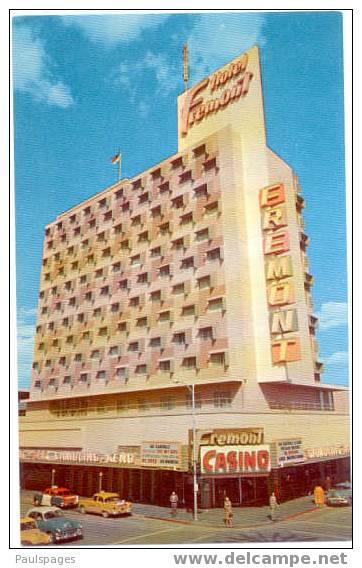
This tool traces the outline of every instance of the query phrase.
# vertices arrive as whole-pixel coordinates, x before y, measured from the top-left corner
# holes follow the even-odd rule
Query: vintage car
[[[20,524],[21,544],[24,546],[37,545],[37,546],[49,544],[52,542],[51,536],[45,532],[42,531],[38,528],[34,519],[30,517],[24,517],[20,519]]]
[[[326,504],[330,506],[348,506],[352,504],[352,487],[350,482],[344,482],[337,484],[329,490],[326,494]]]
[[[40,506],[38,507],[34,507],[28,511],[27,516],[34,520],[35,520],[37,527],[42,531],[47,533],[50,535],[52,544],[67,540],[83,538],[83,531],[82,524],[78,521],[64,517],[63,513],[59,508],[55,507]]]
[[[118,493],[113,493],[101,491],[95,494],[90,498],[81,498],[79,502],[79,511],[82,513],[91,513],[100,514],[104,517],[107,518],[111,516],[126,515],[130,515],[132,512],[132,503],[121,499]]]
[[[79,499],[78,495],[73,494],[68,488],[53,486],[48,488],[42,493],[34,494],[33,499],[33,504],[36,506],[44,505],[42,506],[56,506],[62,508],[66,508],[77,507]]]

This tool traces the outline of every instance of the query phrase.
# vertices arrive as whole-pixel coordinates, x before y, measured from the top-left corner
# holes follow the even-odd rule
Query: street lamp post
[[[99,492],[103,491],[102,490],[102,482],[103,472],[99,472]]]
[[[197,476],[197,467],[196,444],[196,416],[195,393],[195,384],[193,383],[189,385],[178,380],[173,381],[176,383],[182,384],[188,388],[191,394],[192,414],[192,448],[193,482],[194,511],[194,520],[197,521],[198,519],[197,504],[198,489]]]
[[[54,469],[52,469],[51,474],[51,486],[53,487],[55,484],[55,476],[56,470]]]

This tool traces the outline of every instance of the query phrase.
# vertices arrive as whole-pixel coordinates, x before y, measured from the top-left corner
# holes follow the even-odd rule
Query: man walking
[[[176,517],[177,513],[178,499],[178,495],[173,491],[170,496],[171,515]]]
[[[276,519],[276,513],[278,506],[278,504],[276,496],[274,492],[273,491],[269,499],[270,513],[270,517],[271,521],[275,521]]]

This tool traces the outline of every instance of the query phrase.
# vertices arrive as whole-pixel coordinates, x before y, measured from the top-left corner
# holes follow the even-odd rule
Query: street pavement
[[[113,519],[105,519],[100,516],[87,514],[83,515],[74,510],[65,511],[65,515],[82,521],[84,529],[84,540],[59,545],[69,547],[110,545],[115,546],[165,545],[182,544],[225,543],[241,544],[263,542],[308,542],[351,541],[352,507],[340,508],[325,507],[316,509],[310,497],[303,497],[280,505],[276,522],[270,520],[268,507],[256,507],[234,508],[233,528],[224,528],[223,523],[223,509],[215,509],[199,512],[197,521],[193,520],[191,511],[179,510],[175,519],[170,515],[170,509],[151,505],[134,504],[132,516]],[[21,498],[21,513],[24,514],[31,506],[32,492],[23,492]]]

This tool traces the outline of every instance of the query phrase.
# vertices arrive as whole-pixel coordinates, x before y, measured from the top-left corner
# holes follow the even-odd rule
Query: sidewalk
[[[170,508],[135,503],[133,506],[133,513],[138,516],[146,518],[171,521],[182,524],[192,524],[196,523],[201,526],[215,526],[219,527],[223,525],[224,512],[222,508],[217,509],[203,510],[198,510],[198,521],[194,521],[192,512],[189,512],[184,509],[178,509],[176,517],[171,516]],[[269,516],[270,511],[267,505],[262,507],[233,507],[233,527],[247,528],[272,523]],[[276,520],[281,521],[316,510],[312,496],[306,496],[289,501],[281,504],[278,510]]]

